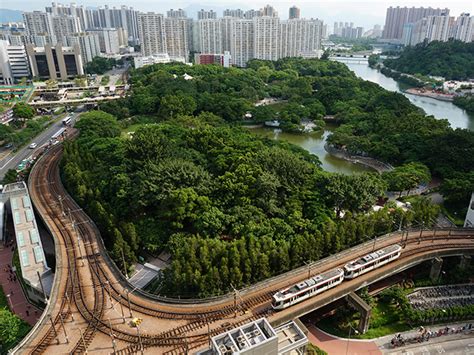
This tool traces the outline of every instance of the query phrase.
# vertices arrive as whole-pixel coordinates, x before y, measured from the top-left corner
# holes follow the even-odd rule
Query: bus
[[[68,116],[62,120],[62,124],[65,126],[67,126],[71,124],[72,120],[72,116]]]

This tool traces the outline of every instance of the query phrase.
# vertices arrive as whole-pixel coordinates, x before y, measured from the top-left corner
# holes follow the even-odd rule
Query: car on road
[[[36,143],[31,143],[29,146],[30,149],[34,149],[39,145]]]

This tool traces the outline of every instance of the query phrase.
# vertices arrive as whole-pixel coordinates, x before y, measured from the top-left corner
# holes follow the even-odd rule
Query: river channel
[[[322,164],[322,168],[327,171],[348,174],[353,174],[371,170],[360,165],[336,158],[330,155],[325,151],[324,146],[326,139],[333,129],[332,127],[327,127],[324,132],[309,134],[292,134],[269,128],[255,128],[251,131],[261,135],[275,139],[283,139],[299,146],[318,156]],[[439,119],[447,119],[453,128],[466,128],[470,130],[474,130],[474,115],[470,115],[464,110],[456,106],[450,102],[441,101],[429,98],[405,94],[413,104],[422,108],[428,115],[432,115]],[[391,78],[385,76],[375,69],[370,68],[366,63],[345,63],[355,74],[363,79],[371,81],[376,83],[388,90],[392,91],[403,92],[407,87]]]

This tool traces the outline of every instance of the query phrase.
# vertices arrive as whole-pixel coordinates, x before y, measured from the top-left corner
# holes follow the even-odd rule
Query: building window
[[[29,259],[27,250],[21,250],[21,264],[23,267],[27,267],[31,264],[29,264]]]
[[[77,66],[75,55],[71,54],[66,54],[68,55],[64,55],[66,70],[68,76],[74,76],[78,75],[78,71]]]
[[[36,229],[31,229],[33,230],[29,230],[30,239],[32,244],[38,243],[39,242],[38,233]]]
[[[21,247],[25,246],[25,243],[24,236],[22,231],[19,231],[17,234],[18,246]]]
[[[32,222],[34,217],[33,218],[33,213],[31,209],[27,209],[29,210],[25,210],[25,213],[27,222]]]
[[[19,211],[15,211],[14,214],[14,218],[15,224],[20,224],[21,222],[20,212]]]
[[[44,255],[41,246],[36,246],[34,249],[34,254],[36,263],[40,263],[44,261]]]

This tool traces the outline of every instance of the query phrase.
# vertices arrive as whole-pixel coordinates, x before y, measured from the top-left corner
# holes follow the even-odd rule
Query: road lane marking
[[[16,156],[14,156],[6,162],[1,168],[0,166],[0,170],[4,169],[13,159],[15,159]]]

